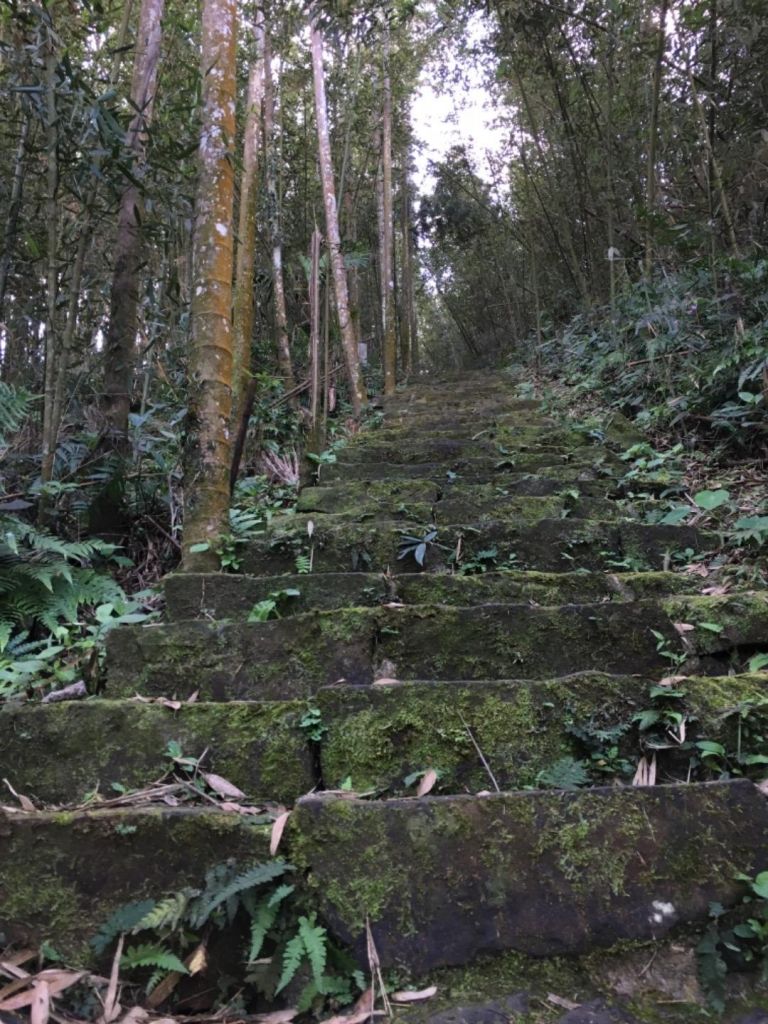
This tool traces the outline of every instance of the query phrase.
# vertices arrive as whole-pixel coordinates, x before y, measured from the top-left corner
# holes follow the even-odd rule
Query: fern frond
[[[259,904],[252,916],[250,932],[250,941],[247,962],[252,963],[258,958],[268,933],[274,924],[277,917],[277,908],[269,905],[270,901],[266,900]]]
[[[304,955],[304,944],[301,935],[297,934],[286,944],[283,954],[282,971],[278,985],[275,991],[275,996],[286,987],[293,979],[297,973]]]
[[[198,890],[186,888],[157,903],[131,930],[133,935],[145,930],[159,931],[161,929],[176,930],[188,906],[191,899],[199,894]]]
[[[153,972],[149,979],[145,988],[145,994],[149,995],[170,972],[167,969],[159,968]]]
[[[281,860],[259,863],[236,877],[223,887],[213,891],[204,893],[202,902],[195,915],[192,927],[199,927],[207,922],[211,915],[217,908],[242,892],[268,882],[293,869],[293,866]]]
[[[165,947],[158,944],[149,943],[136,946],[128,947],[121,958],[120,967],[126,970],[142,967],[152,967],[168,971],[174,971],[184,974],[188,974],[188,969],[180,959],[171,951]]]
[[[309,917],[303,916],[299,918],[299,934],[312,969],[313,977],[318,988],[321,986],[327,959],[327,933],[325,928],[317,924],[314,912]]]
[[[17,388],[5,382],[0,381],[0,446],[6,447],[8,436],[20,428],[25,418],[29,415],[35,397],[25,390]]]
[[[106,920],[99,930],[89,941],[90,948],[97,954],[102,954],[121,933],[127,933],[131,931],[139,920],[150,912],[155,905],[155,900],[144,900],[121,906]]]

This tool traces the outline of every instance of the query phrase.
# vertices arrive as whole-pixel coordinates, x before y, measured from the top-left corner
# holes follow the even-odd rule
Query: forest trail
[[[68,804],[96,786],[138,788],[161,776],[169,740],[254,798],[296,805],[280,852],[300,868],[308,896],[333,934],[365,959],[367,918],[382,964],[423,976],[439,968],[473,966],[483,954],[513,952],[542,957],[580,954],[703,925],[711,901],[733,906],[742,891],[734,876],[768,870],[768,805],[748,778],[719,781],[701,765],[688,778],[690,753],[680,753],[691,734],[732,751],[738,726],[731,709],[763,699],[765,679],[744,673],[744,656],[768,641],[768,603],[760,595],[708,593],[703,576],[678,570],[718,540],[693,528],[644,524],[642,510],[620,499],[621,453],[636,437],[620,417],[601,433],[553,416],[502,376],[477,374],[419,382],[386,401],[383,425],[356,436],[300,495],[297,513],[278,518],[245,555],[241,574],[174,575],[166,581],[167,622],[118,628],[110,636],[106,694],[85,702],[4,707],[0,775],[41,803]],[[1,816],[0,932],[76,950],[115,906],[195,884],[211,866],[232,857],[246,864],[269,858],[269,828],[215,808],[155,807]],[[255,604],[274,599],[282,618],[246,622]],[[130,699],[136,695],[197,700],[176,710]],[[631,786],[637,764],[664,785]],[[416,798],[416,785],[434,771],[438,776],[432,792]]]

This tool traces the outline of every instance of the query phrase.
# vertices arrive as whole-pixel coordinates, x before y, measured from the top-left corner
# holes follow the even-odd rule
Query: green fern
[[[162,930],[175,931],[181,922],[191,899],[199,894],[199,890],[186,888],[157,903],[150,911],[141,918],[131,930],[132,935],[142,931],[158,931]]]
[[[275,995],[282,991],[293,979],[297,973],[304,957],[304,943],[300,934],[297,934],[287,943],[283,952],[282,967],[282,972],[279,982],[275,991]]]
[[[314,912],[309,917],[303,916],[299,918],[299,935],[302,941],[304,949],[310,964],[315,982],[320,988],[324,974],[327,958],[327,933],[325,928],[317,924]]]
[[[122,933],[131,932],[137,923],[155,908],[155,900],[143,900],[122,906],[113,913],[89,941],[89,945],[95,954],[99,955],[105,952],[112,943]]]
[[[25,390],[16,388],[10,384],[0,381],[0,446],[5,447],[8,442],[8,436],[16,432],[30,413],[32,404],[36,399]]]
[[[589,774],[583,762],[567,756],[560,759],[550,767],[540,772],[537,780],[539,785],[546,788],[569,789],[575,789],[589,784],[590,780]]]
[[[175,953],[160,944],[147,943],[136,946],[128,947],[122,956],[120,964],[121,969],[127,970],[145,967],[151,967],[167,971],[174,971],[184,974],[188,974],[188,969]]]
[[[205,892],[191,922],[193,928],[198,928],[207,922],[215,910],[243,892],[273,880],[289,870],[293,870],[293,866],[281,860],[259,863],[236,877],[223,887]],[[229,913],[230,920],[234,914]]]
[[[281,903],[294,891],[295,887],[289,884],[282,884],[274,892],[252,908],[246,907],[251,917],[250,944],[247,959],[248,964],[254,962],[258,957],[268,933],[276,921]]]
[[[151,975],[145,987],[145,994],[149,995],[170,972],[168,970],[161,968],[157,968]]]

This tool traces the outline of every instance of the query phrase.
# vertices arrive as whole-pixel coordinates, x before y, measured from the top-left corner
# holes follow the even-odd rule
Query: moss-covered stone
[[[160,706],[101,699],[45,705],[8,706],[0,709],[0,776],[8,779],[18,791],[42,803],[77,803],[96,789],[105,797],[114,796],[113,782],[132,790],[149,785],[171,766],[164,753],[169,741],[176,740],[187,756],[198,757],[207,751],[204,767],[224,777],[254,798],[289,803],[314,786],[310,754],[298,724],[306,705],[302,702],[252,703],[193,703],[174,711]]]
[[[365,918],[370,920],[378,954],[385,965],[419,962],[424,967],[465,963],[481,953],[510,950],[541,956],[572,954],[625,940],[663,936],[675,923],[704,921],[710,900],[732,905],[741,893],[733,877],[739,867],[751,874],[768,866],[768,806],[752,784],[741,782],[647,788],[596,789],[581,793],[524,793],[478,797],[428,798],[367,803],[318,797],[303,798],[296,811],[297,855],[310,871],[310,880],[332,930],[363,955]]]
[[[321,747],[322,772],[326,785],[333,788],[349,777],[355,790],[392,794],[414,793],[414,784],[404,785],[408,776],[432,768],[440,774],[435,792],[451,793],[489,789],[494,785],[477,752],[476,742],[501,789],[519,789],[536,785],[539,774],[564,756],[589,760],[591,748],[578,738],[577,731],[624,728],[615,741],[604,741],[604,749],[616,743],[619,757],[632,769],[643,752],[633,716],[652,707],[648,689],[658,680],[589,673],[537,682],[408,683],[367,690],[340,687],[320,691],[315,698],[328,730]],[[717,741],[733,751],[738,741],[736,720],[726,714],[740,703],[762,701],[768,692],[768,685],[758,676],[692,678],[686,681],[684,706],[689,722],[689,736]],[[678,778],[686,779],[689,756],[680,759]],[[596,766],[593,781],[611,777],[609,765],[604,776]],[[667,778],[673,766],[662,757],[661,767]]]
[[[250,825],[246,817],[209,810],[183,810],[166,808],[143,810],[84,811],[65,816],[49,813],[24,814],[12,817],[0,813],[0,932],[10,941],[27,947],[48,939],[69,963],[86,966],[94,961],[86,942],[113,911],[125,904],[147,898],[158,899],[187,885],[200,885],[208,868],[232,858],[245,867],[269,859],[269,827]]]
[[[737,593],[716,596],[700,595],[677,596],[664,601],[664,606],[672,621],[695,627],[690,631],[681,632],[685,642],[699,654],[714,654],[735,648],[764,644],[768,645],[768,595],[764,593]]]

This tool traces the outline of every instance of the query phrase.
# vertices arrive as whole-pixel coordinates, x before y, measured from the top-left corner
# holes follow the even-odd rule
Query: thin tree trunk
[[[274,130],[274,89],[271,65],[272,54],[270,37],[268,30],[265,35],[264,82],[264,122],[268,215],[272,254],[273,292],[278,364],[283,378],[286,391],[291,391],[295,385],[290,346],[284,284],[280,222],[280,198],[278,193],[276,140]]]
[[[651,278],[653,269],[654,245],[653,239],[654,231],[653,220],[656,208],[657,192],[657,153],[659,112],[664,56],[666,44],[666,22],[669,0],[660,0],[658,37],[653,76],[647,157],[646,186],[646,221],[644,267],[644,274],[647,280]]]
[[[104,350],[104,384],[101,402],[114,449],[121,450],[127,445],[128,420],[134,371],[142,236],[141,224],[142,202],[140,188],[129,180],[120,197],[113,277],[110,301],[110,315]],[[127,133],[126,146],[131,155],[132,176],[140,179],[143,169],[148,129],[152,121],[162,40],[162,24],[165,0],[142,0],[136,45],[131,92],[131,102],[135,112]]]
[[[236,77],[236,0],[204,0],[202,19],[202,113],[194,252],[194,283],[192,299],[192,348],[190,362],[190,407],[184,477],[185,515],[183,546],[183,566],[185,570],[214,569],[219,564],[213,545],[227,531],[231,439],[230,430],[232,395],[232,341],[231,318],[233,259],[234,157]]]
[[[725,223],[727,234],[732,255],[740,257],[740,251],[726,191],[720,166],[710,140],[705,113],[698,94],[693,76],[689,69],[689,82],[699,125],[701,137],[706,149],[717,189],[722,216]]]
[[[261,127],[264,73],[264,40],[263,13],[258,11],[255,31],[256,43],[256,60],[250,69],[243,143],[243,166],[240,184],[240,198],[233,321],[233,424],[238,423],[244,394],[250,374],[251,364],[250,355],[254,321],[254,271],[256,238],[258,142]]]
[[[392,180],[392,94],[389,70],[389,31],[385,29],[384,60],[381,148],[382,190],[381,229],[382,233],[381,250],[382,259],[381,276],[382,306],[384,390],[385,395],[394,394],[397,380],[397,347],[394,292],[394,238]]]
[[[58,183],[58,118],[56,96],[56,70],[57,64],[52,23],[48,22],[45,49],[46,152],[46,209],[47,231],[46,308],[45,342],[44,395],[41,476],[43,483],[51,481],[55,454],[55,442],[53,434],[53,411],[57,365],[56,312],[58,285],[58,205],[57,201]],[[41,500],[39,507],[39,514],[41,521],[46,517],[46,502]],[[54,9],[52,5],[50,15],[52,19]]]
[[[3,247],[0,256],[0,323],[4,323],[4,309],[8,278],[12,265],[22,200],[25,166],[31,119],[25,113],[22,119],[14,162],[14,167],[3,238]]]
[[[321,449],[319,431],[320,364],[320,257],[321,235],[316,226],[311,237],[309,293],[310,328],[310,422],[313,446],[313,450],[317,452]]]
[[[341,337],[350,389],[354,417],[358,419],[366,401],[366,394],[360,370],[358,343],[350,315],[346,274],[341,247],[330,145],[323,65],[323,46],[321,30],[314,20],[311,26],[311,38],[313,73],[319,159],[325,212],[327,243],[334,285]]]

